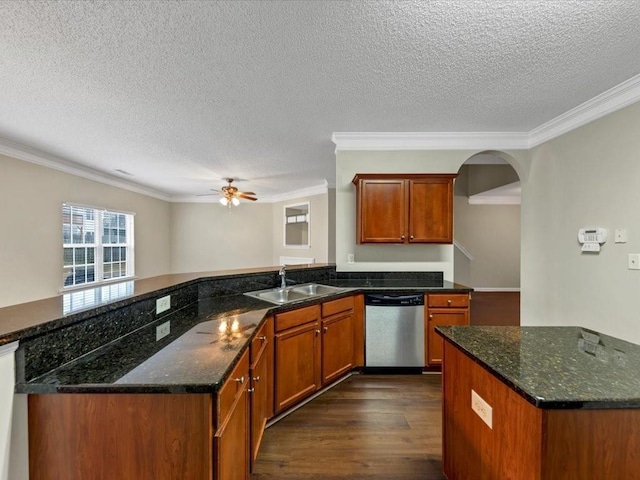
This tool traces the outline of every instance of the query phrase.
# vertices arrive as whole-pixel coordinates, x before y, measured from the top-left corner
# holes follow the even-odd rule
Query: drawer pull
[[[447,302],[448,305],[450,306],[452,302],[452,300],[450,299],[448,299]]]
[[[431,319],[433,319],[433,315],[431,313],[429,316],[429,319],[433,320]]]
[[[233,379],[236,382],[240,384],[243,384],[245,380],[245,378],[246,377],[242,376],[241,377]]]
[[[253,377],[253,381],[255,382],[259,382],[260,378],[260,376],[255,376],[257,377]]]

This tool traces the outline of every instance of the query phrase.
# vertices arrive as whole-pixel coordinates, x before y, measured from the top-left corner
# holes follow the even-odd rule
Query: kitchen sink
[[[343,291],[343,288],[334,287],[312,283],[310,283],[281,288],[274,288],[249,292],[245,292],[244,295],[263,300],[279,305],[326,295]]]

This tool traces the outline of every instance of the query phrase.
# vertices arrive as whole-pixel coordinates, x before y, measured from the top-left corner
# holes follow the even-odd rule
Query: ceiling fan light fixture
[[[239,199],[237,197],[233,197],[231,201],[231,202],[234,206],[238,206],[240,203]]]
[[[221,197],[219,201],[223,206],[227,206],[229,202],[229,200],[225,197]]]

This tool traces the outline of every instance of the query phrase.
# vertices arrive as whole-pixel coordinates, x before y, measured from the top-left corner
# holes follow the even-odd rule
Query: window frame
[[[135,275],[135,213],[119,210],[67,202],[63,202],[61,210],[62,244],[62,286],[59,292],[67,292],[80,289],[91,288],[134,279]],[[94,248],[94,280],[77,284],[65,285],[65,270],[68,266],[65,261],[64,254],[66,248]],[[73,232],[71,232],[71,243],[65,243],[64,233],[65,217],[64,211],[65,207],[71,207],[71,214],[70,223],[73,227],[73,208],[92,210],[95,224],[93,243],[73,243]],[[109,248],[126,248],[126,255],[125,266],[126,270],[125,275],[104,279],[105,272],[104,249]],[[125,243],[111,243],[103,242],[104,222],[106,214],[125,215],[125,225],[126,239]],[[108,264],[113,265],[114,261],[112,259]],[[72,268],[76,266],[74,260]]]

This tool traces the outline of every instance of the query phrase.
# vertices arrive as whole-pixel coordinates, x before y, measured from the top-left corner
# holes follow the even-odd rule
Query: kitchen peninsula
[[[279,286],[278,268],[198,274],[172,275],[108,286],[0,310],[0,344],[19,340],[16,356],[16,392],[28,394],[31,479],[66,478],[142,478],[225,479],[246,478],[266,421],[363,365],[363,292],[378,290],[446,294],[468,294],[469,288],[444,281],[440,272],[337,274],[333,265],[291,267],[288,278],[298,284],[312,282],[336,287],[333,293],[276,306],[243,293]],[[157,307],[168,295],[170,307],[166,312]]]
[[[480,480],[569,480],[640,479],[640,346],[579,327],[440,327],[436,329],[444,339],[443,388],[443,467],[449,480],[475,479]]]

